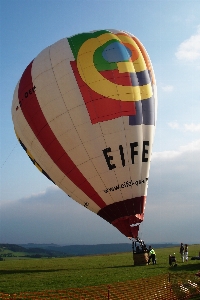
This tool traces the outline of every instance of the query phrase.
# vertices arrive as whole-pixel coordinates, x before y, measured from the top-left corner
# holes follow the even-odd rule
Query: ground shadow
[[[200,270],[200,263],[195,264],[191,264],[187,263],[189,264],[177,264],[177,266],[175,267],[169,267],[169,270],[172,272],[186,271],[187,272],[196,271]]]
[[[0,270],[0,275],[4,275],[19,274],[34,273],[50,273],[62,271],[66,271],[65,269],[61,269],[47,270],[31,270],[27,269],[25,270]]]

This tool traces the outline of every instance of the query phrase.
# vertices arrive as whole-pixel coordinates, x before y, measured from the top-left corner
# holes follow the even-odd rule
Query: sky
[[[61,39],[79,33],[102,29],[117,29],[130,32],[140,39],[149,54],[155,73],[158,91],[158,110],[157,123],[153,149],[144,222],[141,226],[140,237],[147,243],[200,243],[200,182],[200,55],[200,0],[101,0],[0,0],[0,168],[0,243],[52,243],[65,245],[82,244],[126,243],[130,241],[118,231],[118,230],[101,218],[75,202],[38,171],[33,165],[17,141],[14,131],[11,114],[11,106],[15,87],[25,68],[43,49]]]

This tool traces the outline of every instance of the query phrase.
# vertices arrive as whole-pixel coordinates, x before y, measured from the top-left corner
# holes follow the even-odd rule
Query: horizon
[[[47,243],[34,243],[28,242],[30,243],[0,243],[0,245],[12,245],[10,244],[17,245],[45,245],[64,246],[90,246],[107,245],[113,245],[124,244],[128,244],[132,245],[132,242],[128,243],[128,242],[108,243],[92,244],[63,244]],[[158,243],[152,243],[154,242],[148,243],[147,241],[146,245],[179,245],[179,243],[172,243],[168,242]],[[189,245],[198,245],[198,243],[196,244],[197,243],[193,244],[187,244]]]

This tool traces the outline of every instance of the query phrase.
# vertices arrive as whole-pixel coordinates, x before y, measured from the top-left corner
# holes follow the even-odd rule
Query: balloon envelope
[[[157,100],[155,79],[153,69],[147,53],[140,41],[134,36],[124,31],[112,30],[102,30],[75,35],[69,38],[65,38],[46,48],[28,65],[16,87],[12,107],[12,116],[16,134],[22,146],[38,169],[77,202],[100,216],[110,223],[126,236],[135,238],[138,236],[139,224],[143,221],[146,198],[153,139],[155,128]]]

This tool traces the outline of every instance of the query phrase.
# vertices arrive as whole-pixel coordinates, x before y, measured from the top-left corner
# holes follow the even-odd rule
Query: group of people
[[[134,243],[133,241],[133,252],[137,254],[142,253],[148,253],[148,258],[149,256],[148,263],[148,264],[152,261],[153,264],[156,264],[156,255],[155,250],[150,245],[148,249],[142,240],[138,238],[137,241],[140,245],[140,247],[138,246],[136,246],[136,242]],[[181,243],[180,248],[180,253],[182,261],[182,262],[186,261],[187,263],[188,259],[188,244],[185,244]],[[170,255],[169,256],[169,262],[171,266],[174,262],[175,266],[177,266],[176,261],[175,254],[174,256]],[[135,248],[134,246],[135,243]]]
[[[148,253],[149,258],[148,259],[148,263],[149,265],[152,260],[153,265],[154,264],[156,264],[156,253],[154,249],[153,249],[151,245],[150,245],[148,249],[145,243],[144,245],[144,241],[143,241],[138,238],[137,241],[138,243],[139,241],[140,247],[138,246],[136,246],[136,250],[135,253],[139,254],[140,253]],[[133,248],[134,250],[134,246],[133,244]]]
[[[182,261],[182,262],[187,261],[188,261],[188,246],[186,243],[184,247],[183,243],[181,243],[180,248],[180,253]]]

